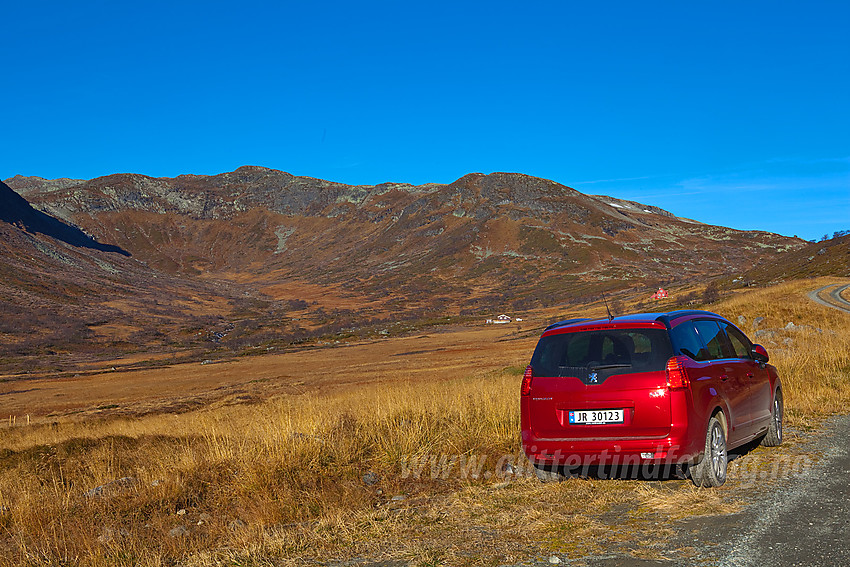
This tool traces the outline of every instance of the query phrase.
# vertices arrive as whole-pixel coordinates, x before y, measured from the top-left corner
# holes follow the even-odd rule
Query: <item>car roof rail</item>
[[[560,321],[552,324],[547,327],[544,331],[547,331],[554,328],[565,326],[576,323],[591,320],[588,318],[574,318]]]
[[[684,316],[693,315],[705,315],[718,318],[722,318],[723,317],[715,313],[703,310],[683,309],[661,314],[656,320],[667,323],[671,320]]]

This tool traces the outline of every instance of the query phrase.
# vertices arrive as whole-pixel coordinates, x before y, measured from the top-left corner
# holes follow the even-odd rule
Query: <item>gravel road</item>
[[[808,293],[808,297],[812,300],[822,305],[843,311],[850,312],[850,303],[841,296],[841,293],[848,288],[850,288],[850,284],[843,285],[841,284],[830,284]],[[825,294],[827,299],[822,298],[821,294],[830,288],[834,288]]]
[[[768,565],[791,566],[850,566],[850,414],[830,419],[825,429],[813,435],[804,450],[818,458],[816,464],[786,478],[754,490],[744,510],[736,514],[692,518],[678,523],[674,528],[675,534],[666,542],[661,554],[671,558],[666,561],[640,560],[622,555],[605,557],[585,557],[580,563],[593,567],[614,567],[633,565],[708,565],[724,567],[744,567]],[[686,546],[696,550],[691,558],[683,558],[676,552]]]
[[[739,567],[766,565],[810,565],[831,566],[850,565],[850,448],[850,416],[844,416],[830,423],[828,435],[818,440],[823,457],[819,463],[795,479],[790,486],[781,488],[755,504],[745,516],[740,535],[731,542],[721,565]]]

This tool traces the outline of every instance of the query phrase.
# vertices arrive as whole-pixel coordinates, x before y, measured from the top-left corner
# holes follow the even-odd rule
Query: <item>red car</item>
[[[697,486],[719,486],[726,481],[727,451],[757,439],[769,447],[782,442],[783,399],[780,379],[763,346],[753,344],[737,327],[719,315],[705,311],[685,310],[666,313],[648,313],[593,320],[575,319],[553,324],[543,332],[521,383],[522,444],[526,454],[542,480],[557,480],[582,467],[611,467],[615,470],[671,470],[679,465]]]

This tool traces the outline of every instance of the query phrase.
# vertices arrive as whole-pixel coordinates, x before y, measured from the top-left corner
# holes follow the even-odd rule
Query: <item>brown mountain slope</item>
[[[54,371],[79,367],[81,362],[115,358],[140,352],[170,350],[204,351],[217,346],[225,335],[231,341],[239,338],[240,331],[230,321],[235,313],[246,318],[266,309],[270,303],[248,288],[230,282],[204,281],[158,272],[132,258],[120,248],[95,241],[79,229],[30,207],[28,203],[4,184],[0,183],[0,371]],[[287,320],[275,320],[275,336],[284,336],[294,328]]]
[[[804,245],[801,241],[767,233],[740,231],[682,220],[658,209],[604,197],[587,196],[555,182],[518,174],[470,174],[450,184],[349,186],[256,167],[243,167],[232,173],[159,179],[123,174],[104,177],[67,188],[32,192],[29,199],[39,208],[75,222],[97,237],[106,237],[157,268],[168,271],[219,276],[235,272],[265,284],[294,279],[316,283],[344,283],[373,294],[410,285],[431,289],[440,280],[449,292],[468,294],[478,290],[499,290],[511,297],[535,296],[538,301],[557,289],[571,297],[570,282],[669,280],[740,270],[775,254]]]
[[[216,347],[213,332],[232,330],[233,325],[222,317],[254,306],[255,295],[238,285],[202,281],[154,272],[143,264],[117,253],[75,246],[40,233],[30,233],[15,226],[0,222],[0,372],[35,371],[58,371],[80,367],[80,363],[115,359],[135,353],[188,350],[200,351]]]
[[[96,337],[118,340],[104,330],[131,321],[122,339],[131,345],[165,349],[273,344],[360,327],[384,328],[395,321],[557,304],[613,289],[689,281],[715,275],[737,273],[759,263],[772,262],[805,243],[770,233],[741,231],[680,219],[658,208],[602,196],[588,196],[555,182],[520,174],[469,174],[450,184],[350,186],[258,167],[246,167],[216,176],[183,175],[172,179],[123,173],[75,183],[17,177],[9,180],[36,208],[78,226],[99,241],[111,243],[132,254],[132,258],[116,260],[107,252],[75,249],[68,253],[81,274],[49,262],[41,267],[28,263],[26,237],[57,247],[47,236],[16,234],[7,224],[0,264],[5,267],[4,284],[13,289],[28,289],[30,277],[68,278],[84,292],[86,305],[108,305],[113,293],[128,309],[103,312],[98,324],[81,316],[82,329],[94,330]],[[87,265],[106,254],[117,275],[85,270]],[[204,296],[202,302],[217,309],[194,309],[193,298]],[[170,308],[150,306],[169,297]],[[198,321],[197,317],[213,314],[222,319]],[[187,339],[191,333],[216,340]],[[55,281],[42,288],[62,289]]]
[[[786,280],[824,276],[831,276],[850,277],[850,234],[815,243],[808,243],[802,247],[782,255],[774,262],[761,264],[745,272],[741,277],[745,281],[762,284],[768,284]]]

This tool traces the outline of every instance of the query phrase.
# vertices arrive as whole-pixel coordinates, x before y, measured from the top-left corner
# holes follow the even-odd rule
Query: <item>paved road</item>
[[[850,284],[830,284],[808,293],[808,297],[812,300],[822,305],[843,311],[850,312],[850,302],[841,297],[841,293],[846,289],[850,288]],[[834,288],[826,293],[826,300],[821,296],[821,292],[825,292],[830,288]]]

